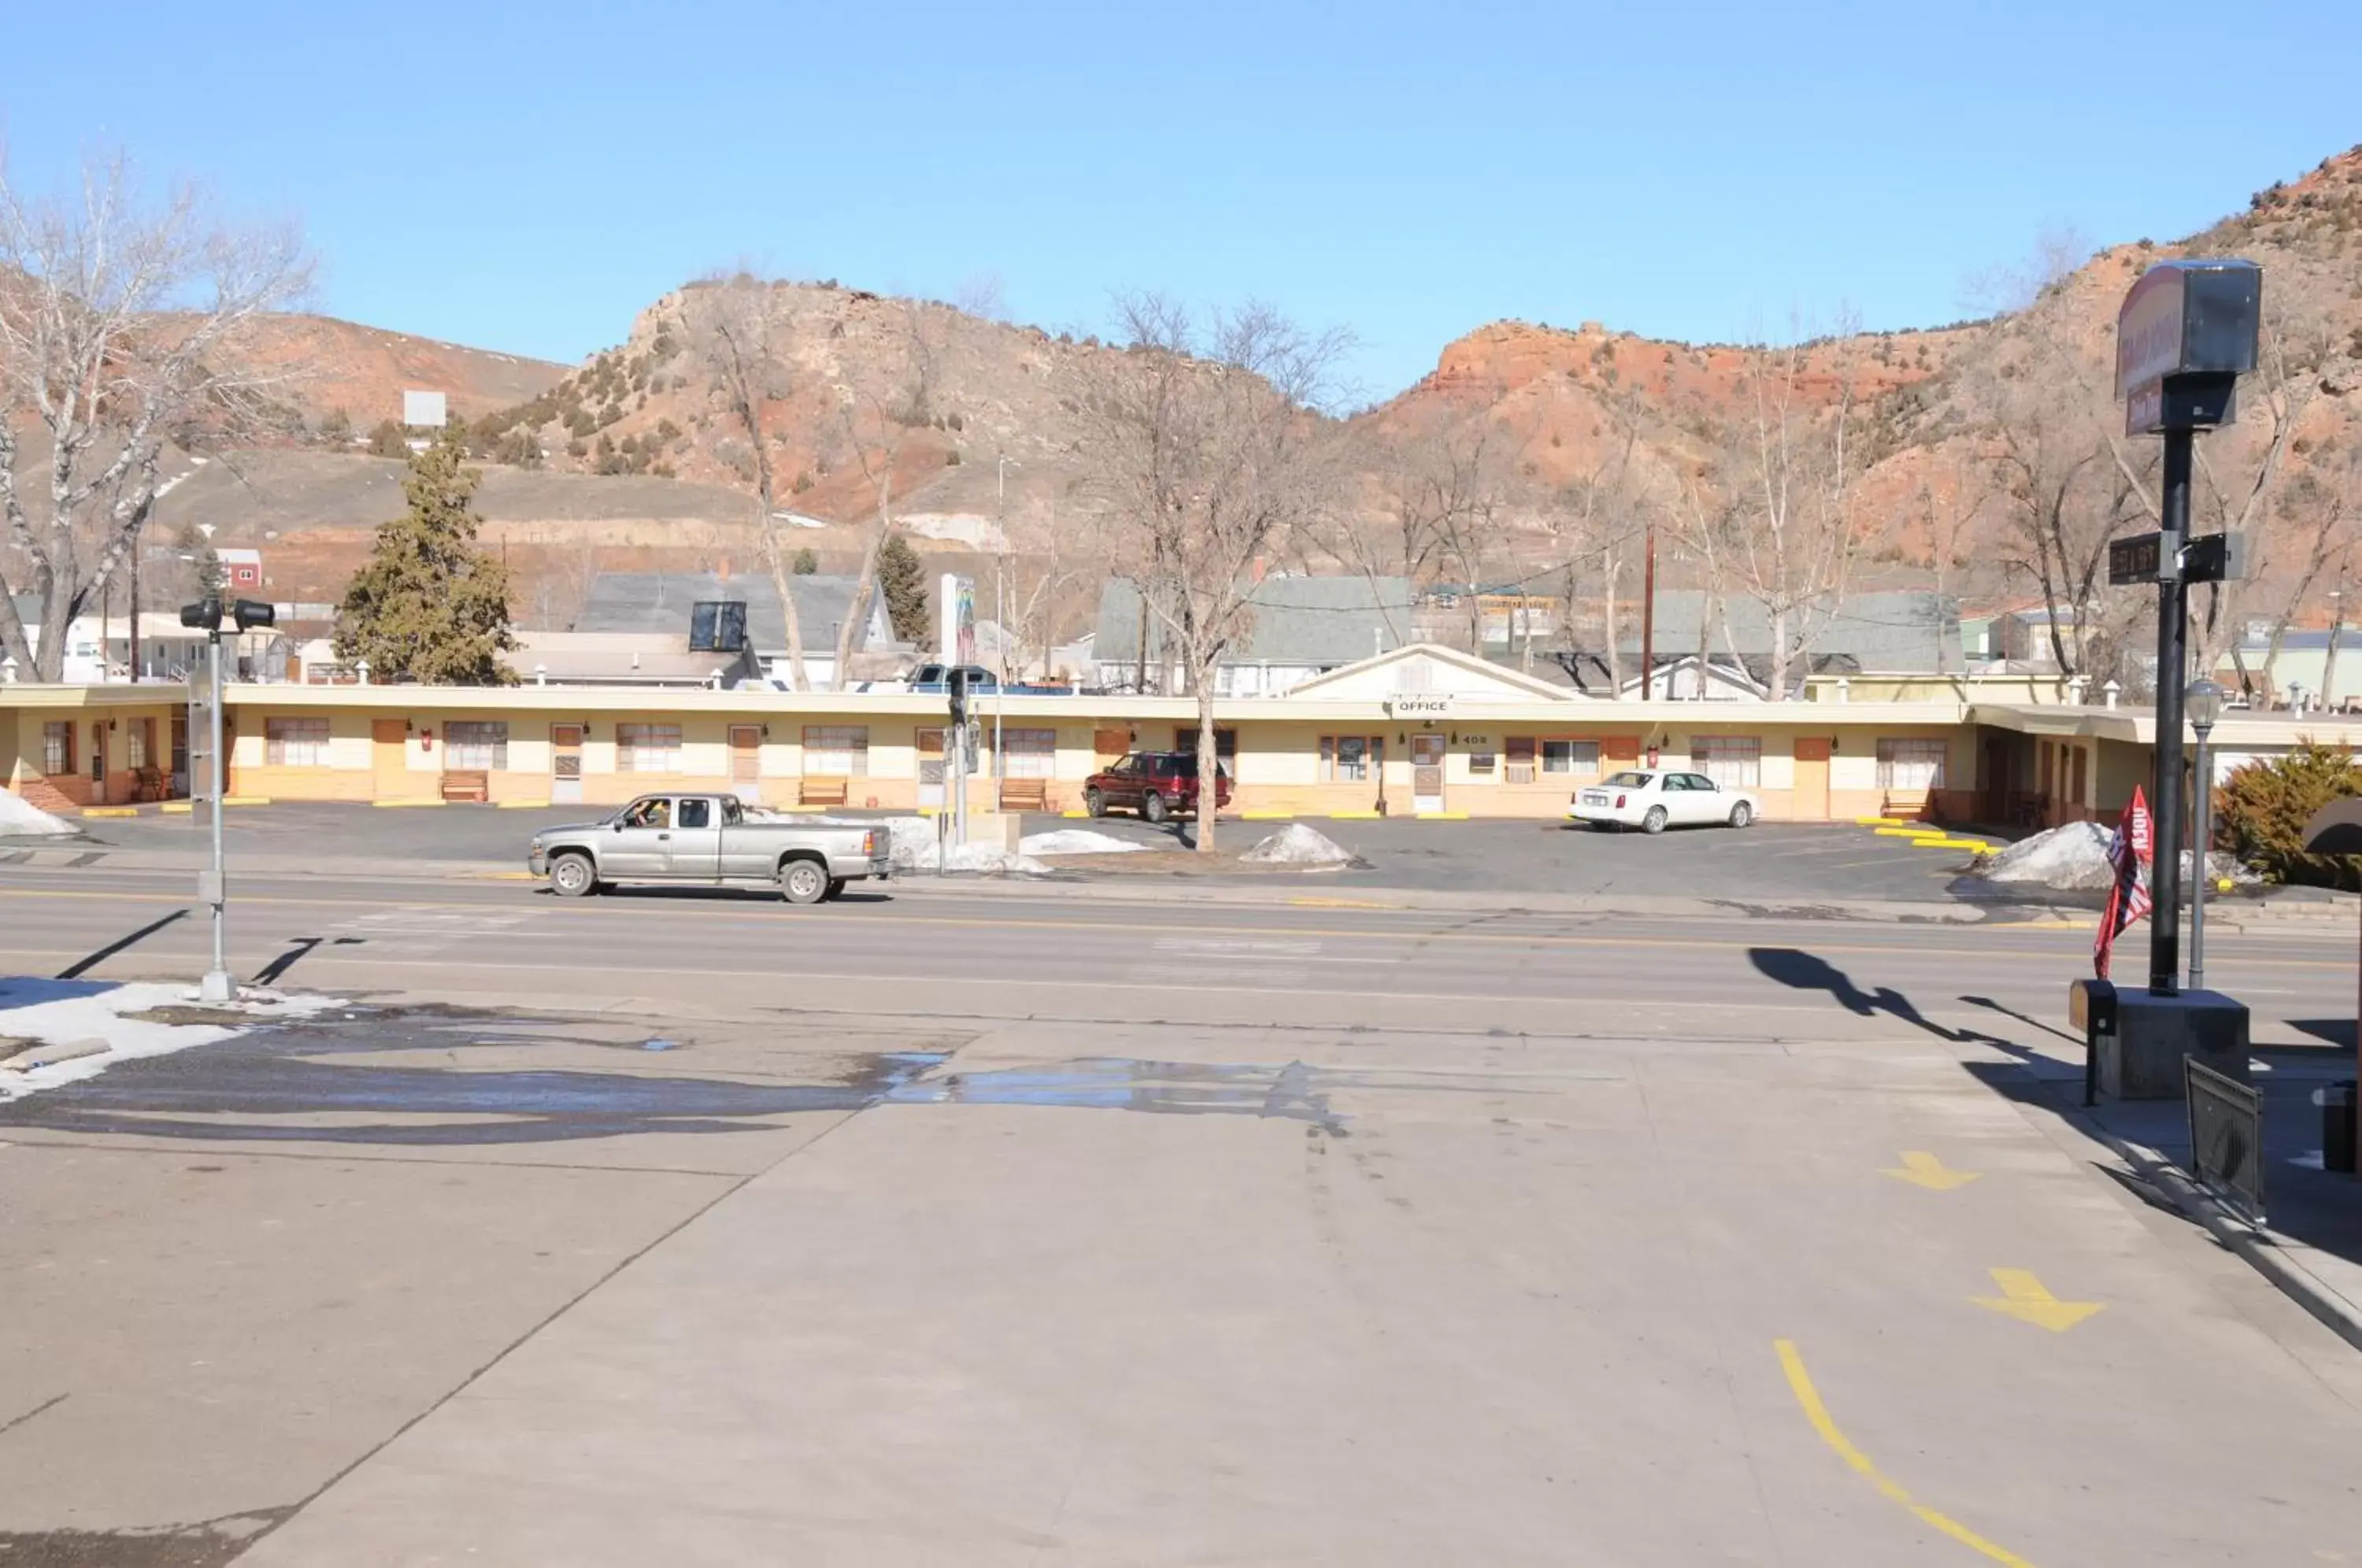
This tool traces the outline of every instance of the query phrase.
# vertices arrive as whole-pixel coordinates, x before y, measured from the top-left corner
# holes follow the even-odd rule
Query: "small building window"
[[[1942,789],[1948,745],[1943,739],[1882,739],[1876,742],[1876,783],[1882,791],[1915,792]]]
[[[679,724],[635,723],[617,723],[617,766],[620,772],[674,773],[679,770],[681,734]]]
[[[1512,784],[1529,784],[1534,782],[1537,743],[1533,737],[1510,737],[1507,743],[1506,782]]]
[[[74,744],[73,726],[72,722],[44,722],[43,730],[43,772],[56,778],[70,775],[74,771]]]
[[[446,769],[468,771],[492,771],[507,769],[508,726],[505,722],[453,721],[446,725]]]
[[[1004,730],[1000,738],[1000,769],[1003,777],[1020,778],[1052,778],[1055,772],[1055,730],[1043,728],[1010,728]]]
[[[1760,740],[1757,737],[1700,736],[1693,739],[1691,754],[1695,767],[1722,789],[1750,788],[1760,785]]]
[[[866,777],[867,773],[867,726],[807,725],[803,732],[803,773],[829,777]]]
[[[267,764],[273,767],[316,767],[327,766],[330,722],[326,716],[312,717],[270,718],[266,720]]]
[[[1542,771],[1547,775],[1564,775],[1596,777],[1600,770],[1600,749],[1597,741],[1562,739],[1544,739],[1541,743]]]
[[[1381,736],[1321,736],[1319,778],[1322,782],[1367,782],[1383,762],[1384,742]]]
[[[1483,751],[1472,751],[1469,757],[1469,769],[1472,777],[1491,778],[1496,773],[1497,754],[1490,750]]]

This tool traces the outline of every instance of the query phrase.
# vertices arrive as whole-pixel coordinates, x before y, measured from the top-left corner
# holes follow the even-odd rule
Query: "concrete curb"
[[[2088,1136],[2110,1149],[2141,1180],[2163,1196],[2175,1210],[2196,1224],[2354,1348],[2362,1351],[2362,1306],[2354,1302],[2303,1264],[2302,1257],[2317,1249],[2269,1229],[2254,1225],[2203,1188],[2158,1150],[2123,1136],[2103,1126],[2079,1104],[2061,1106],[2063,1117]]]

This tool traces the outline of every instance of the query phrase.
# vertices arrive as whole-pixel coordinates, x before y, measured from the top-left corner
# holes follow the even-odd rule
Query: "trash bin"
[[[2323,1110],[2322,1140],[2323,1169],[2333,1172],[2353,1174],[2356,1171],[2356,1083],[2353,1080],[2345,1080],[2323,1087],[2313,1098]]]

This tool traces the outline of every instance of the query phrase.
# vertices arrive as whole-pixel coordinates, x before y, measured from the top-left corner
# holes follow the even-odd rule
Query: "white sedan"
[[[1595,784],[1575,790],[1568,813],[1569,819],[1598,826],[1636,827],[1652,835],[1672,825],[1725,824],[1740,829],[1750,824],[1759,809],[1755,798],[1745,791],[1723,789],[1703,774],[1665,769],[1622,770]]]

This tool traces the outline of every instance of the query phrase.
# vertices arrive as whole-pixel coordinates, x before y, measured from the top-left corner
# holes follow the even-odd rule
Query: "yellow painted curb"
[[[1060,814],[1063,819],[1073,820],[1089,820],[1089,814],[1088,811],[1078,809],[1064,810]]]
[[[193,802],[183,801],[170,801],[162,803],[160,809],[162,812],[170,814],[188,814],[193,811]]]
[[[414,798],[374,801],[372,804],[379,809],[414,809],[444,806],[447,802],[438,798]]]
[[[552,802],[546,800],[506,800],[495,803],[501,809],[537,809],[550,806]]]
[[[531,881],[539,879],[530,871],[500,871],[495,872],[468,873],[468,879],[512,881]]]
[[[1937,848],[1948,850],[1985,852],[1991,847],[1981,841],[1970,840],[1956,840],[1939,837],[1916,839],[1910,841],[1915,847]]]
[[[1374,811],[1340,811],[1326,813],[1327,819],[1334,821],[1370,821],[1382,820],[1382,814]]]
[[[1872,830],[1874,834],[1880,836],[1912,838],[1944,837],[1946,833],[1942,829],[1921,826],[1908,827],[1897,825],[1878,827]]]
[[[233,795],[224,797],[222,803],[225,807],[235,806],[264,806],[271,803],[270,798],[257,796],[238,796]]]
[[[1854,819],[1856,825],[1866,826],[1898,826],[1904,825],[1902,820],[1881,816],[1865,816]]]
[[[1239,813],[1242,820],[1254,821],[1293,821],[1296,814],[1293,811],[1264,809],[1257,809]]]
[[[125,806],[94,806],[81,808],[79,814],[85,818],[121,818],[135,817],[138,814],[135,807]]]

